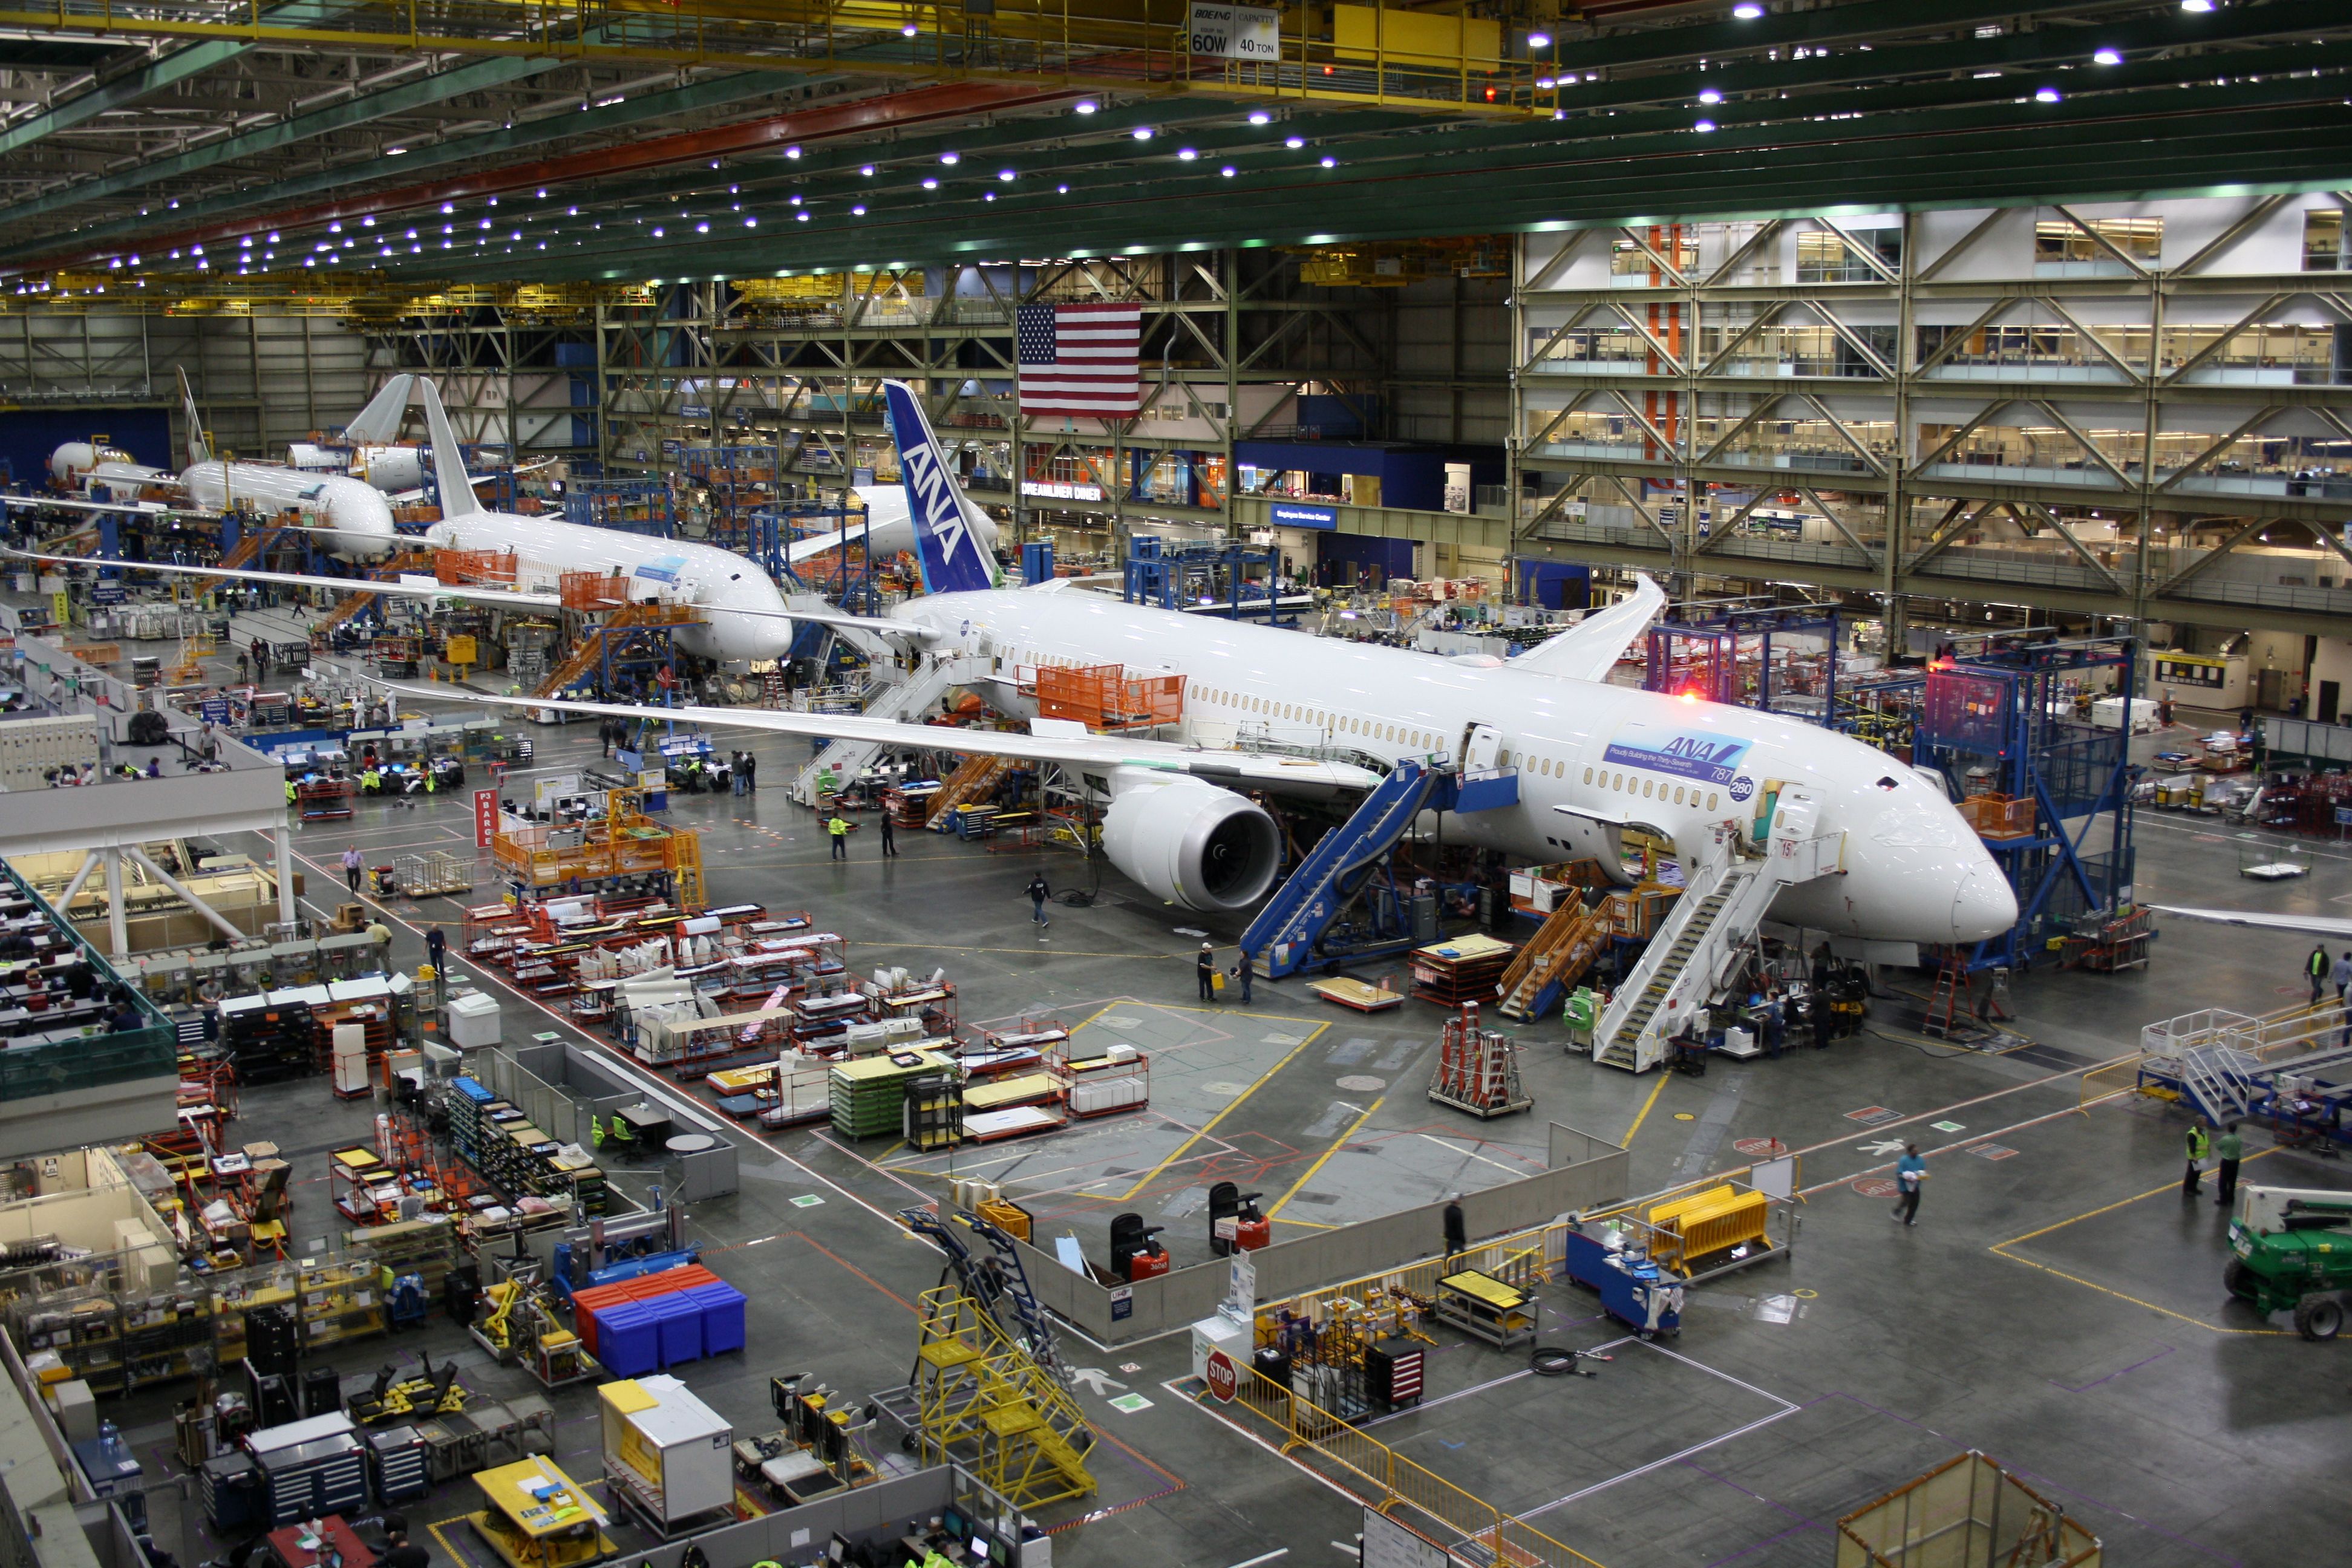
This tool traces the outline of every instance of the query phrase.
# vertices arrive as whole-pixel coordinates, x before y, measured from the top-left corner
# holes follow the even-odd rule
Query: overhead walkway
[[[1637,1073],[1659,1065],[1667,1041],[1697,1007],[1719,999],[1774,900],[1784,888],[1838,871],[1843,847],[1843,833],[1814,834],[1818,805],[1805,793],[1791,789],[1780,793],[1767,838],[1759,846],[1736,825],[1718,825],[1696,852],[1682,856],[1686,888],[1621,987],[1595,1029],[1595,1061]]]
[[[1269,899],[1240,939],[1242,950],[1269,979],[1407,951],[1415,942],[1405,903],[1384,873],[1393,850],[1423,811],[1482,811],[1517,803],[1517,773],[1508,770],[1465,778],[1449,763],[1427,764],[1407,758],[1369,795],[1345,824],[1327,831]]]

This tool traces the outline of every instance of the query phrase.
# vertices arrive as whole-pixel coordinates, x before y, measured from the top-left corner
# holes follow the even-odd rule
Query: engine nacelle
[[[1202,911],[1239,910],[1257,902],[1270,889],[1280,863],[1280,835],[1271,816],[1254,802],[1225,789],[1188,777],[1123,774],[1103,822],[1104,852],[1121,871],[1160,898]]]

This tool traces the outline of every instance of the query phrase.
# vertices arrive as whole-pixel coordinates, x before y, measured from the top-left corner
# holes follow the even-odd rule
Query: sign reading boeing
[[[1715,786],[1729,786],[1752,742],[1747,740],[1694,730],[1666,730],[1641,723],[1623,725],[1607,747],[1603,756],[1607,763],[1668,774]]]
[[[1326,530],[1336,530],[1338,519],[1336,509],[1276,502],[1269,507],[1272,521],[1276,525]]]

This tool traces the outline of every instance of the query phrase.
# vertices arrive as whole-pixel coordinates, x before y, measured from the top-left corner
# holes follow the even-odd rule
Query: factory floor
[[[1437,1331],[1428,1405],[1374,1429],[1395,1451],[1608,1566],[1827,1562],[1835,1519],[1965,1449],[1987,1453],[2105,1541],[2110,1561],[2150,1567],[2331,1561],[2352,1508],[2352,1346],[2308,1343],[2223,1295],[2224,1212],[2180,1194],[2182,1115],[2128,1095],[2080,1109],[2083,1068],[2133,1050],[2143,1024],[2210,1005],[2259,1013],[2301,999],[2308,939],[2168,920],[2149,969],[2118,975],[2033,973],[2016,982],[2000,1050],[1962,1051],[1914,1031],[1929,977],[1891,973],[1860,1037],[1689,1077],[1620,1074],[1566,1053],[1555,1023],[1517,1028],[1533,1114],[1482,1123],[1424,1098],[1442,1015],[1423,1003],[1369,1016],[1322,1005],[1297,984],[1258,984],[1254,1005],[1196,1000],[1191,962],[1205,929],[1229,963],[1235,928],[1167,908],[1106,869],[1091,905],[1054,905],[1050,931],[1034,928],[1022,888],[1041,868],[1057,889],[1092,887],[1095,872],[1063,851],[1003,853],[911,831],[885,861],[869,818],[836,865],[813,817],[785,796],[803,743],[761,739],[759,795],[673,797],[672,821],[701,829],[710,899],[804,910],[847,938],[850,967],[943,965],[969,1024],[1049,1016],[1136,1042],[1153,1057],[1150,1110],[958,1155],[953,1171],[1013,1184],[1049,1235],[1073,1232],[1098,1259],[1107,1215],[1130,1208],[1166,1226],[1180,1266],[1206,1257],[1204,1185],[1226,1178],[1264,1193],[1279,1239],[1538,1170],[1550,1121],[1630,1144],[1635,1193],[1740,1164],[1769,1138],[1801,1152],[1802,1223],[1793,1255],[1694,1289],[1678,1340],[1616,1345],[1594,1379],[1531,1377],[1525,1359]],[[887,1216],[937,1194],[947,1162],[805,1130],[755,1138],[740,1130],[742,1191],[694,1208],[707,1263],[751,1297],[750,1351],[682,1373],[741,1433],[766,1428],[768,1375],[801,1370],[854,1394],[907,1381],[917,1295],[938,1282],[940,1259]],[[1328,1562],[1355,1550],[1357,1501],[1273,1449],[1240,1414],[1188,1398],[1184,1337],[1104,1350],[1066,1340],[1099,1432],[1097,1498],[1057,1511],[1056,1565]],[[2144,812],[2137,886],[2147,899],[2339,913],[2352,908],[2352,850],[2311,845],[2312,874],[2284,885],[2241,880],[2237,829]],[[297,829],[314,907],[341,900],[340,853],[470,846],[465,798],[411,808],[371,800],[352,823]],[[296,1236],[327,1215],[323,1152],[364,1122],[314,1081],[248,1093],[238,1135],[276,1140],[296,1157]],[[1931,1171],[1916,1228],[1855,1185],[1888,1169],[1897,1139],[1917,1140]],[[1582,1290],[1545,1290],[1542,1342],[1590,1348],[1623,1338]],[[2278,1150],[2250,1128],[2246,1182],[2351,1186],[2336,1163]],[[562,1392],[560,1463],[595,1475],[592,1396]],[[394,901],[395,962],[415,965],[427,922],[455,920],[453,903]],[[537,730],[541,770],[595,760],[592,728]],[[510,1040],[564,1025],[487,975]],[[438,1321],[427,1338],[354,1346],[347,1376],[453,1335]],[[134,1409],[142,1458],[169,1446],[162,1395]],[[462,1481],[411,1517],[446,1521],[478,1505]],[[488,1568],[479,1544],[445,1522],[436,1547]],[[492,1394],[530,1386],[517,1372],[470,1371]],[[620,1184],[641,1193],[656,1173],[621,1168]]]

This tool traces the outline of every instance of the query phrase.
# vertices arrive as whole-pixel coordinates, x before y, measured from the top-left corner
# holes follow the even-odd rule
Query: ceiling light
[[[876,172],[875,166],[871,164],[861,166],[859,173],[864,176],[870,177],[874,175]]]
[[[744,220],[744,226],[748,228],[757,227],[758,220],[755,216],[747,216]]]
[[[2212,0],[2180,0],[2180,7],[2182,11],[2194,14],[2202,14],[2210,12],[2214,8]]]
[[[1137,141],[1150,141],[1155,133],[1152,127],[1146,125],[1139,125],[1132,130],[1131,136]]]
[[[363,226],[371,227],[374,226],[376,221],[372,214],[364,216],[362,221]]]
[[[696,232],[699,234],[708,234],[709,230],[709,226],[708,222],[697,223]]]
[[[996,193],[992,192],[984,192],[982,199],[986,202],[993,202],[996,198]]]
[[[1229,178],[1236,176],[1236,169],[1232,165],[1224,165],[1220,171],[1222,176]]]
[[[938,190],[940,183],[935,177],[927,177],[921,182],[922,187],[927,190]]]
[[[1076,113],[1082,115],[1090,115],[1096,112],[1099,106],[1094,100],[1081,100],[1073,106]]]
[[[1528,47],[1538,49],[1549,47],[1552,41],[1549,35],[1541,32],[1533,32],[1528,35],[1527,40]]]
[[[1068,194],[1070,187],[1066,184],[1057,185],[1057,194]]]
[[[575,205],[567,208],[567,216],[578,216],[579,208]]]
[[[912,38],[918,36],[918,26],[911,21],[902,26],[900,32],[903,37]]]
[[[536,199],[545,199],[547,195],[547,191],[543,188],[538,188],[535,193]]]
[[[865,216],[867,209],[864,205],[855,205],[851,210],[854,216]]]
[[[2062,95],[2055,87],[2044,86],[2037,89],[2033,95],[2036,101],[2043,103],[2055,103],[2061,101]]]
[[[241,237],[239,243],[241,247],[248,248],[252,246],[253,241],[250,236]]]
[[[960,153],[951,150],[942,153],[940,156],[940,161],[942,165],[954,166],[960,163]]]
[[[1294,135],[1286,138],[1284,144],[1287,149],[1296,150],[1305,147],[1306,142],[1303,137]]]
[[[1719,104],[1724,97],[1718,89],[1707,89],[1702,90],[1698,95],[1698,100],[1701,103],[1710,105]]]
[[[1750,3],[1744,3],[1734,6],[1733,15],[1736,18],[1745,20],[1758,19],[1765,14],[1762,4]]]
[[[440,209],[442,213],[446,214],[454,213],[454,204],[445,201],[441,205]]]
[[[2119,50],[2111,47],[2098,49],[2093,57],[2095,63],[2105,66],[2111,66],[2122,63],[2123,56]]]
[[[1255,126],[1261,126],[1270,123],[1273,117],[1269,111],[1262,110],[1253,110],[1247,117],[1248,123]]]
[[[386,155],[391,156],[404,155],[407,151],[406,147],[396,146],[386,149]],[[175,200],[172,205],[175,207],[178,204]]]
[[[797,145],[787,146],[782,155],[789,160],[799,160],[803,154],[803,149]]]
[[[1179,148],[1176,155],[1179,161],[1190,162],[1197,159],[1198,155],[1197,150],[1190,147]]]
[[[788,198],[789,205],[795,206],[803,205],[803,198],[800,193],[793,193]]]
[[[331,234],[341,234],[342,227],[341,221],[331,223],[328,231]]]
[[[664,227],[656,226],[652,231],[654,237],[663,237],[665,235]]]
[[[488,198],[487,205],[494,207],[499,205],[499,198],[493,195]]]
[[[1320,165],[1324,168],[1328,169],[1336,166],[1337,159],[1333,156],[1326,155],[1320,161]]]
[[[796,215],[797,221],[804,222],[809,221],[810,216],[807,212],[803,211]]]
[[[1535,84],[1538,90],[1552,90],[1558,84],[1555,79],[1550,77],[1541,77],[1537,79]]]
[[[1011,183],[1017,178],[1016,171],[1009,168],[998,171],[997,179],[1002,183]]]
[[[1711,132],[1717,129],[1717,123],[1712,120],[1703,118],[1696,121],[1694,128],[1697,132]]]

